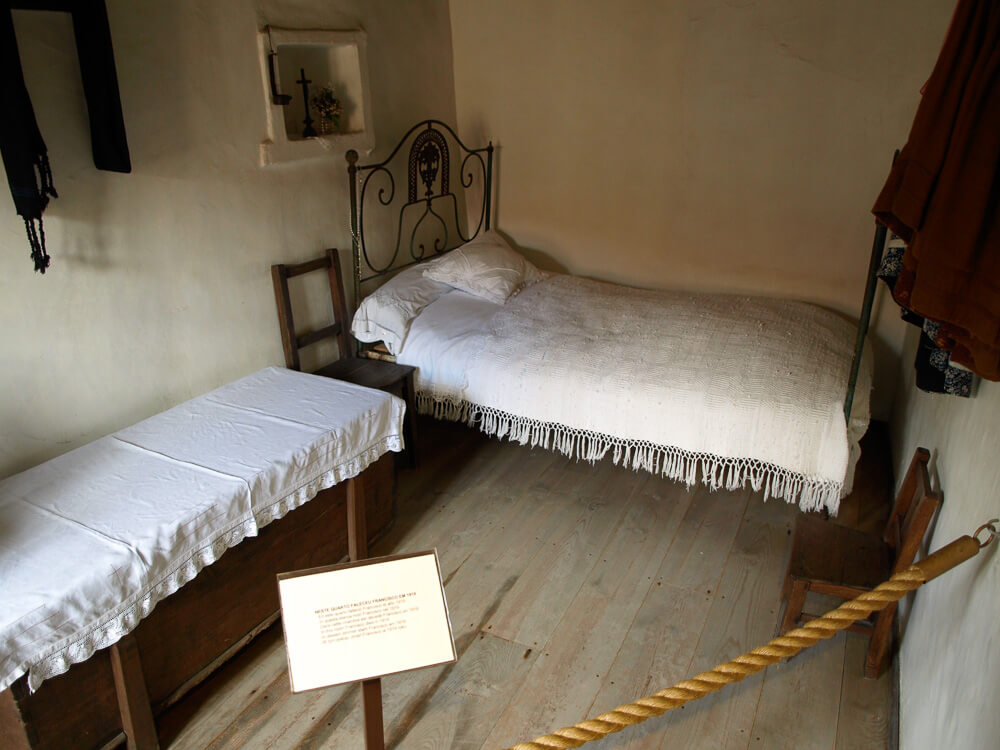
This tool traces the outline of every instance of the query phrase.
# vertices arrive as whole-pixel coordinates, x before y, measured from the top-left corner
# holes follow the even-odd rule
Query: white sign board
[[[282,574],[277,577],[292,692],[298,692],[333,685],[364,680],[404,671],[456,661],[456,653],[436,553],[429,551],[414,554],[364,560],[359,562]]]

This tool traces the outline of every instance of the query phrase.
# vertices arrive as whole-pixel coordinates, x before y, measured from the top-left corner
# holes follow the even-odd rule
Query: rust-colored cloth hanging
[[[941,331],[952,350],[951,359],[990,380],[1000,380],[1000,120],[1000,3],[995,0],[959,0],[955,15],[914,120],[908,140],[894,164],[885,185],[874,206],[875,215],[907,243],[902,270],[892,292],[901,306],[941,324]]]

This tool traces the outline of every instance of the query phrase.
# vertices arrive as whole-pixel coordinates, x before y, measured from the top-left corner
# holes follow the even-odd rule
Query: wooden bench
[[[195,687],[278,618],[276,573],[337,563],[347,555],[346,483],[321,492],[316,498],[232,549],[183,588],[160,603],[131,634],[136,656],[122,686],[128,695],[144,687],[152,716],[157,716]],[[29,692],[26,675],[0,695],[0,749],[19,750],[30,748],[99,748],[123,737],[124,726],[112,664],[112,648],[105,649],[61,675],[46,680],[34,694]],[[370,540],[382,535],[392,525],[393,459],[387,455],[357,478],[357,490],[366,506]]]
[[[271,523],[261,521],[259,533],[234,546],[177,591],[163,599],[129,634],[63,673],[44,680],[36,692],[30,693],[26,674],[0,694],[0,749],[21,750],[28,748],[99,748],[126,739],[130,748],[157,747],[154,717],[176,702],[278,618],[278,590],[274,579],[278,573],[340,562],[348,553],[349,508],[354,526],[358,511],[368,518],[365,539],[374,539],[388,530],[393,518],[393,459],[386,453],[360,474],[327,488]],[[294,374],[274,368],[279,379]],[[325,424],[317,432],[324,436],[330,435]],[[318,446],[328,445],[326,437],[315,440]],[[398,442],[398,421],[393,439]],[[311,378],[295,373],[295,379]],[[345,400],[358,397],[347,393]]]

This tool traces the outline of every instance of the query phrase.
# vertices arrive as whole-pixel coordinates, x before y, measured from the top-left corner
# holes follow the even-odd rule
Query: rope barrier
[[[723,688],[784,659],[788,659],[821,640],[829,639],[855,622],[898,601],[911,591],[976,555],[980,549],[992,543],[998,534],[995,519],[983,525],[971,536],[962,536],[921,561],[895,574],[886,582],[818,618],[734,659],[663,690],[587,720],[530,741],[514,745],[508,750],[564,750],[578,747],[652,718]],[[989,536],[980,542],[979,535],[987,531]]]

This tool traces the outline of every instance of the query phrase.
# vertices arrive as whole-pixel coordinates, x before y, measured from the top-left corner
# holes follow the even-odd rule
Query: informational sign
[[[394,673],[456,661],[456,653],[435,550],[404,555],[369,559],[353,563],[279,574],[278,584],[292,692],[299,692],[327,686],[370,679]]]

